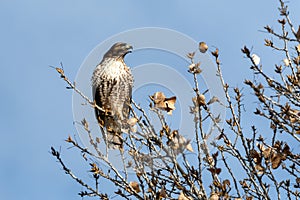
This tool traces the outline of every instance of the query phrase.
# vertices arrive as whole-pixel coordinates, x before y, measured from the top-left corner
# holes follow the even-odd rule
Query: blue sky
[[[215,0],[207,1],[192,0],[188,1],[150,1],[144,2],[136,0],[128,1],[101,1],[93,0],[87,1],[71,0],[59,1],[55,0],[47,1],[30,0],[26,1],[8,0],[0,0],[0,9],[1,34],[0,41],[0,63],[1,71],[0,88],[1,94],[0,113],[0,132],[1,136],[0,147],[0,193],[1,199],[46,199],[80,199],[77,193],[82,188],[66,176],[49,153],[50,146],[62,147],[62,153],[76,155],[72,150],[67,150],[63,140],[70,134],[74,134],[76,130],[73,125],[72,108],[72,92],[65,89],[65,85],[53,69],[49,65],[58,65],[62,61],[66,72],[71,79],[75,78],[78,69],[85,58],[94,47],[111,36],[130,29],[144,27],[158,27],[174,29],[185,34],[198,41],[205,41],[211,46],[220,48],[221,57],[225,79],[234,86],[242,86],[242,81],[246,78],[252,78],[248,65],[248,61],[244,59],[240,49],[245,44],[254,49],[255,53],[262,57],[262,62],[266,64],[280,62],[271,57],[272,53],[264,47],[263,40],[267,35],[261,31],[267,23],[272,27],[278,27],[276,21],[278,17],[278,1],[219,1]],[[300,6],[300,1],[289,1],[291,17],[297,26],[300,18],[299,10]],[[65,158],[76,163],[76,159]],[[79,163],[75,168],[80,169]]]

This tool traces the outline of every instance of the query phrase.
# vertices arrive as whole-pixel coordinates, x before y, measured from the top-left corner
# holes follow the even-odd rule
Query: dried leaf
[[[154,95],[150,96],[150,98],[154,103],[155,104],[159,104],[164,101],[166,97],[165,96],[163,92],[156,92]]]
[[[192,143],[188,143],[186,146],[186,149],[191,152],[194,152],[193,148],[191,144]]]
[[[176,96],[172,96],[174,97],[166,98],[165,101],[166,108],[165,109],[169,115],[171,115],[173,110],[177,109],[175,107],[176,100]]]
[[[209,198],[209,200],[219,200],[219,195],[215,193],[212,193]]]
[[[256,150],[252,149],[251,151],[250,149],[250,155],[252,159],[253,157],[253,161],[257,164],[261,164],[261,156],[260,155]]]
[[[286,155],[292,155],[291,151],[290,153],[290,148],[286,143],[282,151],[282,153]]]
[[[139,185],[139,183],[135,181],[131,182],[129,183],[131,184],[129,184],[136,193],[142,192],[141,191]]]
[[[195,67],[195,63],[193,63],[188,66],[189,70],[189,72],[193,72],[193,71]]]
[[[207,105],[208,104],[209,105],[215,102],[219,102],[218,98],[214,96],[208,101]]]
[[[264,173],[264,166],[263,168],[260,164],[256,164],[258,165],[255,165],[255,169],[257,170],[257,174],[261,175],[262,174]]]
[[[244,180],[242,181],[240,181],[240,183],[243,189],[244,188],[249,188],[249,187],[246,181]]]
[[[193,198],[185,195],[181,190],[179,197],[178,195],[178,200],[193,200]]]
[[[265,159],[269,159],[271,154],[271,150],[272,150],[270,147],[266,149],[262,152],[262,156],[263,155]]]
[[[223,185],[230,186],[230,181],[227,179],[226,178],[223,182]]]
[[[205,96],[202,94],[198,95],[200,96],[194,97],[193,96],[192,100],[195,106],[204,106],[206,104],[205,100]]]
[[[160,191],[159,196],[161,198],[167,198],[166,188],[165,190],[164,186]]]
[[[192,146],[188,140],[183,136],[179,134],[177,130],[174,130],[168,137],[169,140],[168,140],[167,144],[174,150],[176,154],[183,152],[185,150],[189,150],[187,151],[193,152],[193,150]]]
[[[206,104],[205,100],[205,96],[202,94],[200,94],[198,98],[198,102],[200,106],[205,105]]]
[[[277,169],[280,165],[282,163],[282,159],[280,154],[273,154],[271,159],[272,167],[273,169]]]
[[[164,93],[160,92],[156,92],[154,95],[150,96],[150,98],[153,102],[156,108],[167,111],[167,114],[171,115],[173,110],[175,110],[176,96],[175,96],[168,98],[165,97]]]
[[[127,123],[131,126],[133,126],[137,123],[138,119],[134,117],[133,117],[129,119],[128,118]]]
[[[96,137],[96,142],[99,143],[101,142],[101,139],[98,137]]]
[[[189,68],[188,72],[198,74],[199,74],[203,71],[200,69],[200,64],[202,63],[199,62],[197,63],[193,63],[187,67]]]
[[[208,45],[204,42],[200,42],[199,45],[199,49],[201,53],[206,53],[206,52],[208,49]]]

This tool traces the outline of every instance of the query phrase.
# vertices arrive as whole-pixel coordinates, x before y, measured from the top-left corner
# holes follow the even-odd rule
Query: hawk
[[[125,43],[117,42],[104,54],[102,61],[96,67],[93,73],[92,80],[92,88],[94,101],[102,110],[95,108],[95,114],[103,135],[104,140],[108,148],[118,149],[122,149],[122,129],[126,126],[129,115],[129,105],[131,101],[133,82],[133,77],[130,68],[125,64],[124,60],[125,54],[132,52],[132,46]]]

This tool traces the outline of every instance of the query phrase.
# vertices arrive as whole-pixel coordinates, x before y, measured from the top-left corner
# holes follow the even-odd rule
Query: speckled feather
[[[133,77],[130,69],[125,63],[123,57],[133,48],[126,43],[117,43],[110,48],[110,49],[104,56],[100,64],[96,66],[92,77],[93,93],[95,103],[107,112],[103,112],[96,109],[94,110],[105,140],[109,148],[122,148],[122,143],[121,134],[125,124],[129,116],[129,107],[133,84]]]

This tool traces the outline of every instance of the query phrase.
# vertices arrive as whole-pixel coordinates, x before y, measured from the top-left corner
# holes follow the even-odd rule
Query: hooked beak
[[[133,50],[133,47],[131,45],[127,44],[126,47],[127,50],[130,54]]]

